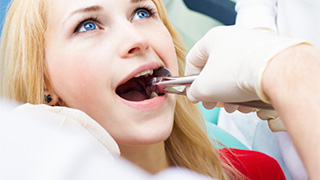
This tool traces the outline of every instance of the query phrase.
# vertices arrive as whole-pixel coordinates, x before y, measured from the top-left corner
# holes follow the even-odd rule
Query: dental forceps
[[[170,71],[165,68],[162,71],[166,73],[159,72],[163,75],[165,74],[165,76],[155,77],[147,84],[146,89],[147,93],[150,93],[155,92],[158,94],[171,93],[181,95],[186,95],[186,91],[187,87],[191,85],[194,80],[198,77],[198,75],[181,77],[173,77],[169,76],[171,75]],[[244,106],[254,108],[272,110],[274,109],[272,105],[259,100],[254,100],[256,101],[236,102],[225,102],[225,103]],[[168,71],[170,72],[165,72]]]

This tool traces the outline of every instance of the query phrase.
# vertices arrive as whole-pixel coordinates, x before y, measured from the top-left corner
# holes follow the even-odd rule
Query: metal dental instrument
[[[186,95],[186,92],[187,86],[190,86],[194,80],[199,76],[197,75],[193,76],[179,77],[171,77],[171,74],[169,70],[163,67],[159,69],[154,78],[150,80],[147,84],[146,89],[147,94],[152,94],[150,93],[155,92],[158,94],[170,93],[182,95]],[[263,103],[265,102],[258,100],[254,100],[256,101],[238,102],[225,102],[225,103],[238,105],[255,108],[272,110],[274,109],[271,104]]]

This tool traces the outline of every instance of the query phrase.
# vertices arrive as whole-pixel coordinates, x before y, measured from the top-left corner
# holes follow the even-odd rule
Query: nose
[[[127,23],[130,25],[124,26],[123,27],[124,31],[123,29],[121,36],[122,36],[122,40],[119,46],[120,56],[123,58],[127,58],[143,54],[149,49],[150,45],[149,40],[145,34],[137,27],[136,27],[132,24]]]

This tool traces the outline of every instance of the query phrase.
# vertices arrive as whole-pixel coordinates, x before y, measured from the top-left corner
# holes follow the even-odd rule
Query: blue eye
[[[150,11],[145,9],[141,9],[137,11],[134,15],[132,21],[140,19],[145,18],[151,17],[152,15]]]
[[[80,28],[79,31],[80,33],[83,32],[95,30],[100,28],[93,22],[89,21],[90,22],[85,22],[78,27]]]

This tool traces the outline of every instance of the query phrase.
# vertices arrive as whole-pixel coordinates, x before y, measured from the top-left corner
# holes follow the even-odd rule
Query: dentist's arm
[[[310,179],[320,179],[320,104],[320,52],[311,46],[305,45],[300,45],[288,49],[273,58],[267,66],[262,79],[262,89],[269,99],[277,111],[286,127],[308,172]]]
[[[261,100],[271,103],[279,113],[306,167],[311,179],[319,179],[320,159],[320,144],[319,140],[320,134],[320,116],[319,112],[320,104],[320,78],[319,51],[304,41],[280,37],[270,33],[261,31],[233,26],[214,28],[205,35],[192,49],[187,56],[186,75],[195,74],[200,75],[186,92],[190,101],[195,102],[201,101],[208,106],[213,105],[217,102],[237,102],[253,100]]]

